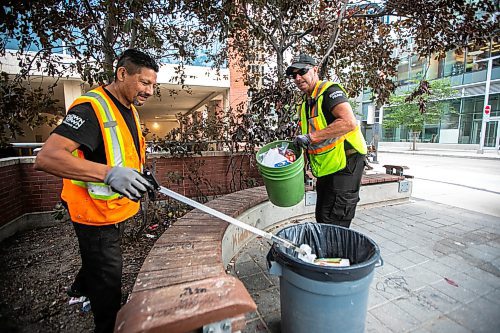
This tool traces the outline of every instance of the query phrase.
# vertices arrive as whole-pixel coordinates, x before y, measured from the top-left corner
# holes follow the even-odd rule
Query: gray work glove
[[[143,195],[147,190],[148,188],[152,188],[152,185],[136,170],[132,168],[116,166],[109,170],[103,182],[108,185],[116,192],[134,201],[138,201]]]
[[[304,148],[308,148],[309,147],[311,143],[311,139],[309,134],[304,134],[306,135],[299,135],[294,138],[293,143],[296,147]]]

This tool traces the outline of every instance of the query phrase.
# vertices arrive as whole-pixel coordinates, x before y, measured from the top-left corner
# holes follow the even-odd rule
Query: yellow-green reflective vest
[[[336,172],[346,167],[346,156],[344,148],[344,142],[346,139],[355,150],[362,154],[367,154],[367,149],[365,140],[358,125],[355,129],[342,136],[321,141],[310,145],[307,151],[313,175],[316,177],[322,177]],[[330,86],[335,85],[345,92],[344,88],[339,84],[327,81],[318,81],[311,97],[315,100],[309,111],[307,107],[307,99],[305,98],[299,107],[300,117],[300,124],[302,134],[312,133],[328,126],[327,122],[322,109],[323,94]],[[326,111],[331,113],[331,110]]]

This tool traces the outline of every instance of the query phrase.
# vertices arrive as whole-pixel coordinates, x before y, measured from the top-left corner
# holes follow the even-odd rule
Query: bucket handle
[[[376,264],[375,265],[376,269],[377,267],[381,267],[385,264],[384,263],[382,256],[379,256],[379,258]]]

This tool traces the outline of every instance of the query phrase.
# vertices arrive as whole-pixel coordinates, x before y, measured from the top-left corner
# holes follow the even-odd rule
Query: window
[[[401,85],[406,84],[409,79],[409,60],[407,59],[402,59],[400,63],[397,68],[397,80]]]
[[[454,51],[448,51],[446,55],[444,67],[444,76],[450,76],[459,75],[463,73],[464,69],[464,61],[463,54],[461,51],[457,50],[452,50]]]
[[[465,72],[471,72],[478,71],[487,69],[487,61],[476,62],[479,60],[485,59],[489,57],[489,45],[485,46],[479,47],[470,46],[467,51],[466,55],[466,59]]]
[[[421,80],[423,77],[424,70],[425,64],[425,59],[421,58],[417,56],[412,56],[411,58],[410,71],[410,80]]]

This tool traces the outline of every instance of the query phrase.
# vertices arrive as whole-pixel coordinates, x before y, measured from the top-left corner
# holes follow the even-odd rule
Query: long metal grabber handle
[[[287,248],[289,248],[305,256],[306,252],[295,244],[285,239],[280,238],[268,232],[263,231],[240,221],[223,213],[184,196],[176,192],[162,186],[161,187],[150,170],[145,170],[143,175],[155,188],[159,192],[200,210],[211,215],[219,218],[229,223],[237,226],[250,232],[280,244]]]

